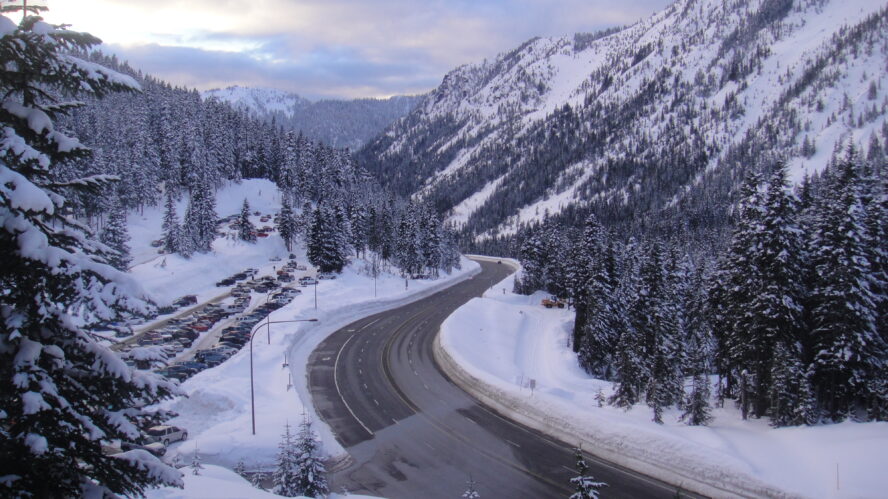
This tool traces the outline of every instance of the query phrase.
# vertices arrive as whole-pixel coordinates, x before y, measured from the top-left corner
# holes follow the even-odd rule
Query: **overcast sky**
[[[448,71],[462,64],[476,62],[513,48],[533,36],[559,36],[632,23],[666,6],[670,0],[229,0],[44,0],[51,9],[44,15],[49,22],[71,24],[73,29],[90,32],[104,40],[106,49],[129,61],[133,66],[175,84],[205,89],[235,85],[270,87],[293,91],[310,98],[380,97],[427,92],[437,86]]]

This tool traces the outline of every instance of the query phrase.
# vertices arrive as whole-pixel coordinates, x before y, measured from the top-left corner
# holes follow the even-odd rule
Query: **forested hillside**
[[[884,63],[888,45],[888,9],[880,2],[812,0],[679,0],[660,12],[627,28],[563,38],[537,38],[491,60],[454,69],[420,106],[363,149],[357,158],[386,186],[431,202],[461,227],[468,241],[490,251],[509,251],[496,241],[551,216],[578,227],[590,212],[607,225],[619,225],[628,233],[691,231],[709,239],[725,227],[745,174],[775,156],[785,159],[793,184],[824,168],[836,147],[850,139],[865,149],[873,141],[883,143],[888,100],[888,73]]]

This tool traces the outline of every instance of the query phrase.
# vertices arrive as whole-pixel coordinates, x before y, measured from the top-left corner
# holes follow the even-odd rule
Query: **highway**
[[[507,276],[512,270],[503,264],[480,262],[483,270],[479,275],[417,302],[359,320],[332,334],[309,356],[308,383],[318,414],[326,421],[351,457],[346,466],[331,475],[331,490],[375,495],[391,498],[460,498],[471,476],[482,498],[532,498],[567,497],[573,492],[569,480],[575,475],[573,447],[512,422],[490,410],[452,383],[440,370],[433,357],[432,344],[441,324],[454,310]],[[593,477],[610,485],[602,491],[602,497],[676,497],[675,487],[587,455]]]

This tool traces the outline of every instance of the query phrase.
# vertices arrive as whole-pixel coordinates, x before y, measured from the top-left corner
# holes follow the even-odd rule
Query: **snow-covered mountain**
[[[399,120],[360,153],[360,160],[383,181],[399,192],[430,200],[473,236],[511,235],[521,224],[559,213],[570,219],[591,210],[612,221],[641,220],[679,210],[684,224],[706,224],[713,219],[724,219],[731,195],[746,170],[779,155],[790,163],[793,181],[824,168],[838,142],[851,138],[865,149],[874,139],[884,144],[888,136],[888,64],[888,5],[870,0],[680,0],[649,18],[621,30],[559,38],[536,38],[492,60],[456,68],[412,113]]]
[[[246,111],[256,116],[263,116],[269,114],[280,113],[287,117],[292,117],[296,113],[311,105],[311,101],[302,97],[297,94],[276,89],[234,86],[230,86],[223,89],[214,89],[202,92],[203,99],[215,98],[228,103],[237,109]]]
[[[410,112],[420,100],[422,96],[397,96],[386,99],[329,100],[312,101],[293,93],[275,89],[232,86],[227,88],[210,90],[202,93],[205,99],[216,98],[261,119],[272,121],[288,129],[301,130],[309,139],[321,141],[334,147],[356,149],[377,135],[396,120]]]

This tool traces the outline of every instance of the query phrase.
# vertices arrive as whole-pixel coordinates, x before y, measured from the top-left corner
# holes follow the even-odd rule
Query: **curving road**
[[[476,483],[476,488],[483,498],[533,498],[568,497],[572,491],[569,483],[575,463],[571,446],[504,418],[485,407],[452,383],[439,369],[432,355],[433,340],[442,322],[456,309],[506,277],[512,271],[508,266],[481,261],[482,271],[477,276],[417,302],[354,322],[328,337],[309,358],[308,380],[315,407],[351,456],[348,466],[331,476],[331,490],[377,495],[389,498],[460,498],[470,476]],[[601,494],[606,497],[676,497],[675,487],[587,455],[593,477],[610,484]]]

